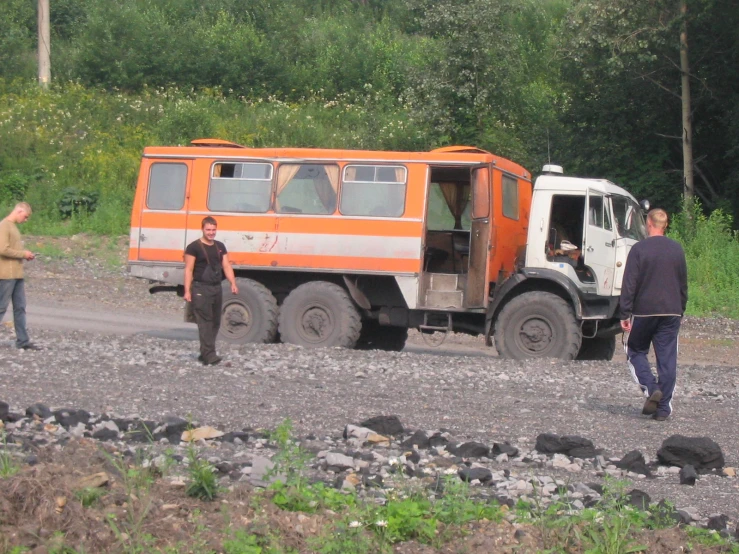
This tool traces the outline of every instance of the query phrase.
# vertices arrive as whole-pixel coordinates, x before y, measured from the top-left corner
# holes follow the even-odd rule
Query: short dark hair
[[[217,222],[215,218],[211,216],[206,216],[202,221],[201,225],[201,229],[204,229],[205,226],[209,224],[216,226],[217,226]]]

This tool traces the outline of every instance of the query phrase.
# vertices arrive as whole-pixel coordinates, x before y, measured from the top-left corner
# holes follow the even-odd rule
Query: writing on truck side
[[[426,152],[395,152],[294,148],[248,148],[218,139],[200,139],[185,147],[151,147],[144,149],[131,218],[129,271],[156,284],[151,291],[174,290],[183,295],[185,245],[201,236],[201,219],[209,214],[218,220],[218,239],[225,243],[239,283],[237,296],[225,285],[220,337],[231,342],[287,342],[311,347],[332,346],[402,350],[410,330],[460,332],[483,336],[502,356],[519,359],[541,357],[611,359],[619,327],[616,315],[623,268],[629,248],[645,234],[643,215],[633,196],[609,181],[545,174],[532,186],[530,172],[514,162],[472,147],[448,147]]]

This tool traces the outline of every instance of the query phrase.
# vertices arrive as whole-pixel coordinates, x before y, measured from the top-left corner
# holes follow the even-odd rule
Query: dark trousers
[[[0,321],[2,320],[11,301],[13,305],[13,318],[16,337],[16,346],[20,348],[31,343],[26,328],[26,303],[24,283],[24,279],[0,279]]]
[[[672,410],[671,402],[675,388],[677,371],[678,337],[682,317],[676,316],[650,316],[634,318],[627,345],[627,356],[632,375],[647,397],[659,389],[662,393],[662,398],[658,404],[657,415],[669,416]],[[647,357],[651,344],[654,348],[657,364],[657,380],[653,374]]]
[[[220,328],[222,304],[222,290],[221,285],[209,285],[198,282],[194,282],[192,286],[192,307],[198,327],[200,343],[200,354],[203,362],[211,362],[217,357],[216,350],[216,338]]]

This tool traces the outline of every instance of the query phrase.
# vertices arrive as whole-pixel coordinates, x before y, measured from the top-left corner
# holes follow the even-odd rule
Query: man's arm
[[[222,257],[222,267],[225,275],[231,286],[231,292],[234,294],[238,294],[238,288],[235,279],[235,275],[232,267],[228,259],[228,254],[224,253]]]
[[[621,326],[624,332],[629,332],[631,329],[631,318],[633,310],[633,302],[635,297],[638,284],[639,272],[639,263],[637,254],[632,249],[627,258],[623,276],[621,293],[619,303]]]
[[[191,290],[193,279],[193,274],[195,262],[195,257],[189,254],[185,254],[185,269],[184,298],[187,302],[191,302],[192,298],[191,294]]]

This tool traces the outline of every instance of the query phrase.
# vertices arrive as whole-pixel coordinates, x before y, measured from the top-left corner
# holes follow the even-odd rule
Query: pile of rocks
[[[441,494],[445,477],[453,475],[470,484],[476,496],[513,507],[519,500],[535,502],[544,509],[553,502],[573,511],[595,506],[603,499],[605,478],[641,480],[654,479],[679,479],[681,484],[692,485],[702,478],[735,478],[734,468],[725,468],[723,454],[718,444],[705,437],[692,438],[675,435],[665,440],[654,459],[649,460],[640,451],[630,451],[622,457],[609,457],[589,440],[578,436],[538,435],[534,450],[526,451],[508,443],[458,442],[446,429],[426,430],[407,430],[396,416],[379,416],[358,423],[346,425],[340,437],[318,437],[311,435],[298,439],[302,450],[313,456],[306,468],[307,477],[368,498],[381,499],[398,487],[424,487],[432,494]],[[247,481],[262,488],[275,479],[272,460],[277,448],[266,433],[250,429],[223,431],[173,416],[157,421],[107,414],[95,415],[81,409],[51,409],[41,404],[30,405],[23,414],[11,412],[7,403],[0,402],[0,423],[5,429],[5,449],[25,463],[37,464],[36,449],[44,447],[61,449],[71,440],[90,438],[110,443],[125,456],[137,457],[145,465],[171,466],[173,460],[179,462],[180,476],[175,465],[173,479],[182,480],[187,464],[186,449],[194,446],[218,471],[224,485],[237,481]],[[669,511],[661,501],[662,512],[678,523],[707,526],[727,536],[739,536],[739,527],[724,514],[702,514],[688,506]],[[655,506],[646,492],[633,488],[622,500],[646,511]]]

